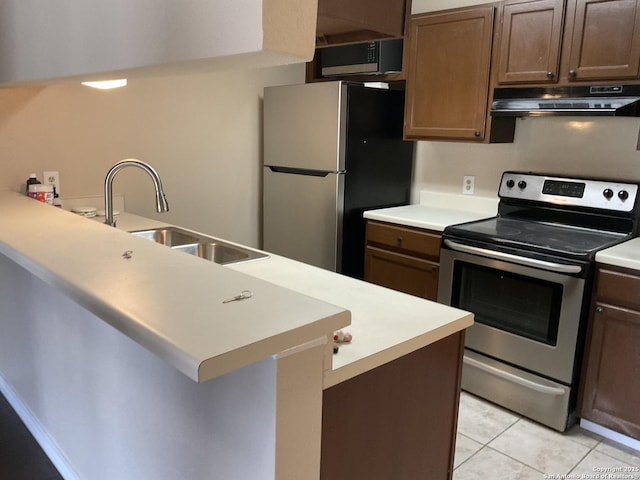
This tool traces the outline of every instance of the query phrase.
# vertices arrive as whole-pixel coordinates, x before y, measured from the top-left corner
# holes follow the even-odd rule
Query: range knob
[[[604,198],[610,199],[613,197],[614,193],[612,189],[608,188],[603,191]]]
[[[526,181],[522,180],[521,179],[518,183],[518,187],[521,189],[525,189],[527,185]]]
[[[622,190],[618,192],[618,196],[622,201],[626,200],[629,196],[628,192],[626,190]]]
[[[512,179],[508,179],[506,183],[506,186],[509,188],[513,188],[515,184],[515,181]]]

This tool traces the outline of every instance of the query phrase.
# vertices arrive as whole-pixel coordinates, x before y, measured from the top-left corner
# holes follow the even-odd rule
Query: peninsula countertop
[[[265,259],[222,266],[131,235],[127,231],[159,227],[167,224],[127,213],[118,216],[118,228],[114,229],[68,212],[46,210],[54,208],[16,194],[0,194],[0,251],[46,281],[64,291],[78,302],[197,381],[203,381],[246,364],[314,340],[340,328],[353,334],[353,342],[342,345],[336,355],[327,355],[323,387],[329,387],[432,343],[472,325],[473,314],[381,287],[271,254]],[[222,305],[222,301],[245,289],[255,292],[252,300]],[[134,252],[130,260],[121,257],[125,249]]]
[[[473,315],[468,312],[321,269],[279,256],[273,256],[267,261],[250,262],[228,266],[233,269],[316,298],[348,308],[351,313],[352,325],[344,330],[352,334],[353,338],[351,343],[341,345],[337,354],[333,355],[331,367],[324,371],[324,389],[332,386],[440,340],[473,324]]]
[[[324,373],[324,388],[328,388],[439,340],[473,325],[473,315],[468,312],[402,293],[269,253],[269,258],[245,263],[230,264],[225,267],[326,302],[348,309],[351,314],[351,325],[343,329],[353,335],[352,342],[340,346],[337,354],[331,355],[332,347],[328,346],[328,358]],[[165,225],[134,215],[124,213],[118,221],[118,227],[130,231]]]
[[[291,348],[322,338],[350,324],[350,314],[347,310],[205,260],[178,252],[128,233],[39,202],[14,192],[0,192],[0,252],[42,280],[64,293],[76,302],[197,382],[205,381]],[[251,290],[254,296],[250,300],[222,303],[244,290]],[[131,222],[142,228],[149,228],[151,221],[138,218]],[[130,259],[122,254],[130,251]]]

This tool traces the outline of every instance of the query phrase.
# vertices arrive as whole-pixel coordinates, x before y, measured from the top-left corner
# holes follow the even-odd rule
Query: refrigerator
[[[268,87],[264,89],[263,245],[264,250],[312,265],[361,279],[364,271],[365,223],[363,212],[367,210],[409,204],[415,143],[403,140],[404,91],[369,87],[362,83],[331,81],[305,84]]]

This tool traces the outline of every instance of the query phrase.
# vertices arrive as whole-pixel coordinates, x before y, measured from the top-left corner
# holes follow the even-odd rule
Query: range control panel
[[[624,212],[631,212],[635,207],[638,190],[637,184],[603,180],[580,179],[548,176],[533,173],[515,172],[504,172],[502,178],[499,190],[499,198],[519,199],[554,204],[592,208]]]

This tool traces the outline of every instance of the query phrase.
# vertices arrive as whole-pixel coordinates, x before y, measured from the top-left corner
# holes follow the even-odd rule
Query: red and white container
[[[29,186],[28,196],[37,200],[41,202],[53,205],[54,201],[54,194],[52,185],[33,184]]]

